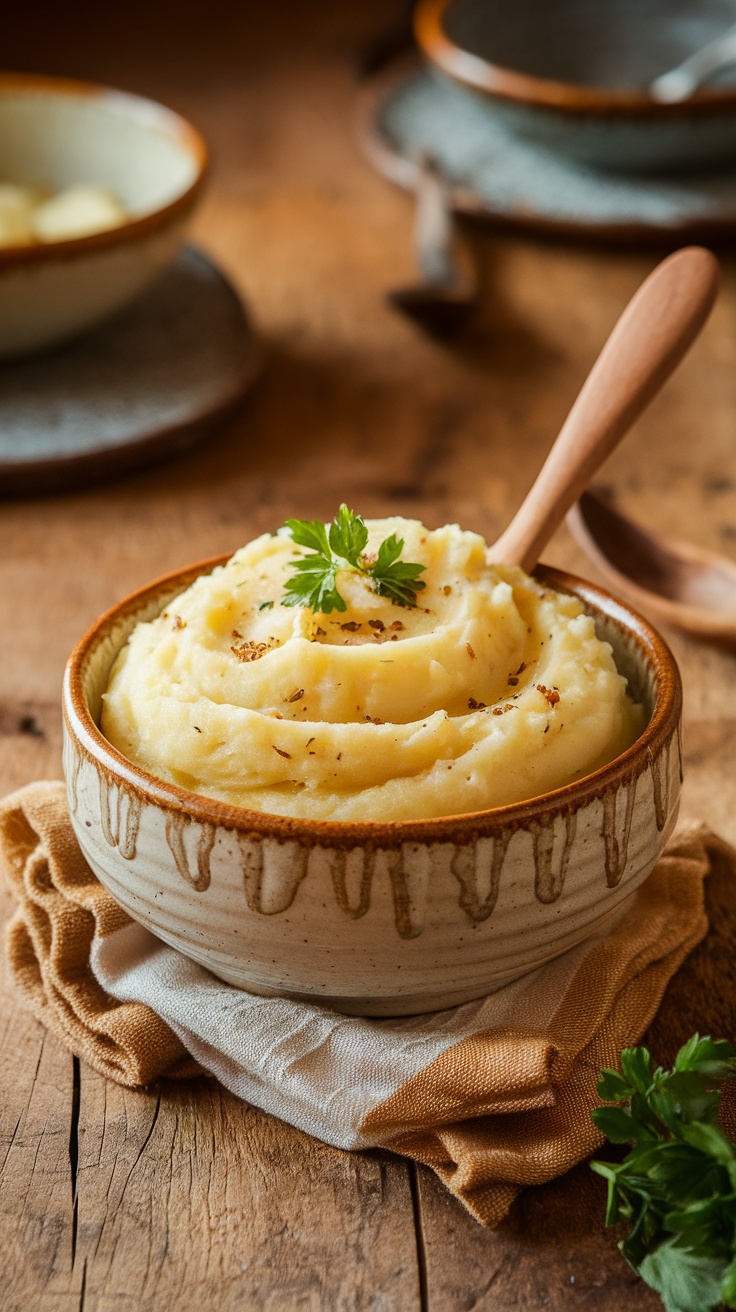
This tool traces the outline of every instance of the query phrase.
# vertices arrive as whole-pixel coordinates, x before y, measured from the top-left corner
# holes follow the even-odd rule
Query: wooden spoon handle
[[[594,365],[535,482],[508,528],[489,551],[491,561],[518,565],[528,571],[534,567],[543,548],[598,469],[672,373],[700,331],[714,303],[720,281],[719,266],[711,251],[691,246],[678,251],[659,264],[640,287],[620,317]]]

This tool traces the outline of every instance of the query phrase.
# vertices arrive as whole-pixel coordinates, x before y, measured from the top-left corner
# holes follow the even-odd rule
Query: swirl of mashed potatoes
[[[413,820],[466,813],[528,799],[577,779],[611,760],[633,742],[644,726],[644,712],[627,697],[625,679],[617,672],[609,645],[597,638],[593,622],[577,599],[548,590],[516,568],[489,565],[485,540],[452,524],[431,532],[416,521],[395,518],[368,522],[370,553],[392,532],[405,540],[401,558],[426,565],[416,607],[400,607],[373,592],[370,579],[347,569],[336,580],[348,609],[327,615],[281,605],[284,584],[302,550],[287,537],[264,535],[239,550],[227,564],[198,579],[151,622],[139,624],[115,662],[103,705],[102,730],[111,743],[149,773],[200,794],[257,811],[323,820],[356,821]]]

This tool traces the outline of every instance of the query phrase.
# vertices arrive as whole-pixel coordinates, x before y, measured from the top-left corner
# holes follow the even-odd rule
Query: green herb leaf
[[[286,582],[282,605],[287,606],[310,606],[313,610],[328,614],[335,610],[344,612],[347,607],[336,586],[337,564],[314,553],[296,560],[293,564],[296,573]]]
[[[731,1044],[694,1035],[678,1054],[672,1070],[654,1069],[650,1054],[645,1048],[625,1049],[621,1057],[622,1075],[607,1069],[602,1071],[597,1091],[608,1102],[627,1102],[627,1107],[599,1107],[591,1113],[595,1123],[613,1143],[631,1142],[632,1148],[621,1163],[593,1162],[591,1167],[608,1181],[606,1225],[628,1219],[632,1229],[619,1245],[623,1255],[648,1284],[659,1293],[667,1312],[707,1312],[722,1305],[736,1309],[736,1150],[716,1124],[723,1081],[736,1077],[736,1049]]]
[[[679,1052],[675,1061],[674,1071],[696,1070],[703,1074],[708,1073],[717,1078],[727,1078],[736,1071],[735,1057],[736,1051],[731,1044],[723,1040],[714,1041],[708,1037],[702,1038],[696,1033]]]
[[[285,520],[285,526],[289,531],[292,538],[295,543],[313,550],[326,557],[330,555],[330,551],[325,524],[318,520],[312,521],[292,519]]]
[[[727,1307],[736,1307],[736,1256],[729,1265],[723,1278],[721,1287],[722,1297]]]
[[[600,1071],[600,1076],[597,1086],[598,1095],[605,1101],[613,1102],[632,1097],[633,1090],[630,1084],[620,1073],[607,1068]]]
[[[398,560],[405,542],[392,533],[380,546],[375,561],[367,568],[374,580],[374,590],[380,595],[387,596],[397,605],[410,607],[416,605],[416,593],[424,589],[426,584],[417,577],[426,567],[415,563],[402,562]]]
[[[652,1066],[651,1057],[647,1049],[640,1047],[638,1048],[624,1049],[621,1054],[621,1067],[623,1074],[633,1089],[645,1096],[652,1085]]]
[[[388,597],[396,606],[411,607],[416,605],[416,594],[427,585],[417,577],[426,569],[423,564],[399,561],[404,542],[393,534],[382,542],[374,560],[364,556],[368,541],[368,530],[363,519],[343,503],[333,521],[328,526],[320,521],[287,520],[285,526],[296,545],[307,548],[310,554],[296,558],[292,563],[294,574],[286,582],[282,605],[310,607],[313,611],[328,614],[333,610],[345,611],[347,607],[337,587],[337,575],[342,570],[351,569],[371,580],[374,593]]]
[[[629,1112],[619,1108],[609,1107],[596,1108],[591,1114],[593,1121],[611,1143],[627,1143],[633,1140],[638,1127],[633,1121]]]
[[[646,1283],[660,1295],[666,1312],[708,1312],[721,1306],[723,1270],[722,1265],[718,1260],[695,1255],[674,1245],[674,1241],[668,1241],[644,1258],[638,1271]]]
[[[364,520],[352,511],[343,503],[339,508],[337,515],[330,525],[328,533],[329,545],[333,552],[348,562],[355,568],[360,569],[359,559],[368,542],[368,532]]]
[[[381,576],[390,571],[391,567],[399,558],[404,546],[404,540],[399,538],[395,534],[391,534],[380,545],[372,570],[374,576]],[[411,568],[423,568],[411,566]]]

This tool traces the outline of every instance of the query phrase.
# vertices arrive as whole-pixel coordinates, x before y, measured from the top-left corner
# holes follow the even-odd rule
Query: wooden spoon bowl
[[[568,525],[575,538],[611,587],[629,597],[646,612],[671,625],[691,633],[732,643],[736,642],[736,562],[698,546],[657,534],[635,523],[613,506],[609,499],[589,491],[583,494],[568,516]]]

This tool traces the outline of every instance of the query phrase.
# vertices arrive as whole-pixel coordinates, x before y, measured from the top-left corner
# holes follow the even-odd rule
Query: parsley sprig
[[[632,1149],[620,1164],[596,1161],[590,1166],[608,1181],[607,1226],[624,1219],[631,1223],[631,1231],[618,1245],[631,1266],[659,1294],[667,1312],[708,1312],[719,1307],[736,1308],[736,1151],[716,1123],[723,1081],[736,1077],[736,1048],[726,1042],[695,1036],[678,1053],[672,1070],[654,1069],[649,1052],[643,1046],[622,1051],[620,1072],[604,1069],[597,1087],[600,1098],[610,1102],[625,1102],[626,1106],[598,1108],[591,1113],[596,1126],[614,1143],[632,1143]]]
[[[293,563],[294,574],[286,582],[282,605],[310,607],[313,611],[328,614],[334,610],[343,612],[348,608],[337,587],[337,576],[340,571],[350,569],[369,578],[374,592],[389,599],[398,606],[411,607],[416,606],[416,594],[427,586],[418,576],[426,569],[425,565],[399,560],[405,542],[393,533],[383,541],[374,557],[365,554],[368,541],[368,530],[363,519],[343,503],[333,521],[328,525],[319,520],[287,519],[285,526],[296,545],[308,548],[309,554],[296,558]]]

